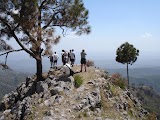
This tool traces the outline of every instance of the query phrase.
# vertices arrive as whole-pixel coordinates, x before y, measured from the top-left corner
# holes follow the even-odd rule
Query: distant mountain
[[[160,108],[159,110],[160,106],[160,101],[159,103],[160,99],[160,95],[156,94],[153,89],[154,88],[152,88],[148,86],[142,85],[138,85],[140,86],[132,86],[130,90],[131,90],[132,94],[138,98],[141,102],[142,106],[149,111],[155,113],[157,115],[157,119],[160,120]]]
[[[130,84],[135,84],[137,85],[142,84],[153,87],[153,88],[156,92],[160,93],[160,67],[156,67],[152,68],[139,68],[129,69]],[[110,74],[116,73],[120,73],[121,74],[125,77],[126,77],[126,69],[107,69],[105,70],[109,71]]]
[[[6,94],[12,91],[16,88],[18,84],[25,81],[27,76],[29,76],[32,74],[24,73],[20,73],[9,69],[3,70],[0,68],[0,99]]]

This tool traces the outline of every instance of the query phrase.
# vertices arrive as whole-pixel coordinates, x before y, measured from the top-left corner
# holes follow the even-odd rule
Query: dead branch
[[[0,56],[4,56],[2,55],[8,54],[12,52],[16,52],[21,51],[24,49],[21,49],[17,50],[11,50],[4,53],[0,54]],[[8,56],[9,55],[7,55],[7,56]]]

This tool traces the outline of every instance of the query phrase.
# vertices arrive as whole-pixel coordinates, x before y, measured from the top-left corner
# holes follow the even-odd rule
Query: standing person
[[[64,66],[64,52],[66,51],[62,50],[61,57],[62,55],[62,62]]]
[[[73,67],[75,60],[75,54],[73,48],[70,54],[71,64],[72,68]]]
[[[53,55],[52,54],[48,57],[50,60],[51,67],[50,68],[54,67],[53,66]]]
[[[83,64],[85,68],[85,73],[86,71],[86,57],[87,53],[86,55],[84,48],[81,53],[81,71],[79,72],[82,72]]]
[[[71,53],[71,49],[69,53],[68,51],[68,64],[71,60],[71,55],[70,57]]]
[[[53,57],[54,66],[58,64],[57,63],[59,57],[57,53],[55,51]]]
[[[68,62],[68,52],[64,50],[62,50],[62,61],[64,66],[66,62],[67,64]]]

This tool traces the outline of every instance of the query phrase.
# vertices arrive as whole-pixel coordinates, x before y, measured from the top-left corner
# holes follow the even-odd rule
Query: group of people
[[[57,64],[59,57],[58,55],[55,51],[54,54],[49,56],[48,58],[50,59],[51,68],[52,68],[57,65]]]
[[[61,56],[63,65],[63,73],[65,74],[69,74],[67,75],[71,74],[71,69],[72,71],[71,66],[72,68],[75,62],[76,58],[73,48],[72,50],[69,51],[69,52],[65,50],[62,50]],[[57,64],[59,57],[59,56],[55,51],[54,54],[48,57],[49,59],[50,57],[51,68],[55,67]],[[81,73],[84,65],[85,71],[86,73],[86,57],[87,53],[86,55],[84,48],[80,54],[81,56],[81,69],[80,71]]]
[[[73,66],[75,61],[75,57],[76,59],[75,54],[73,49],[71,50],[69,51],[71,52],[68,52],[64,50],[63,49],[61,54],[62,58],[62,62],[64,66],[65,64],[70,62],[71,64],[71,66]]]

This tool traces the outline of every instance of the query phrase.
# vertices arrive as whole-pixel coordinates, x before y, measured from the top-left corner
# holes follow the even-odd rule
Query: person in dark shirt
[[[53,66],[53,55],[51,55],[48,57],[50,60],[51,67],[50,68],[54,67]]]
[[[82,72],[83,66],[85,67],[85,73],[86,71],[86,57],[87,53],[86,55],[84,48],[81,53],[81,68],[80,72]]]

